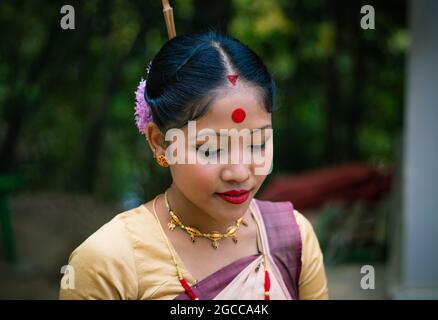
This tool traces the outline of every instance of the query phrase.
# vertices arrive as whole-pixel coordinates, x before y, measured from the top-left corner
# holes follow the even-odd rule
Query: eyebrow
[[[264,129],[268,129],[273,127],[271,126],[273,125],[269,124],[262,127],[258,128],[257,128],[250,130],[250,131],[254,132],[263,130]],[[202,135],[197,135],[196,138],[200,138],[205,136],[209,136],[209,134],[200,134]],[[229,136],[227,135],[221,134],[218,132],[216,132],[216,136]]]

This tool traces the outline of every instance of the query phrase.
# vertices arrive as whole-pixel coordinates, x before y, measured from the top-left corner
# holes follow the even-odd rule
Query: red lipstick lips
[[[231,190],[226,192],[220,193],[215,193],[219,196],[224,200],[230,203],[235,204],[240,204],[246,201],[248,198],[250,194],[250,190],[241,189],[243,190]]]

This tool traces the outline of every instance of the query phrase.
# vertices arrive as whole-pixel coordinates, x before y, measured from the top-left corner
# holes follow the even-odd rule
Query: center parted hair
[[[193,120],[205,114],[211,104],[217,96],[219,90],[228,85],[227,75],[234,74],[239,75],[239,80],[255,88],[260,92],[263,104],[267,111],[272,114],[274,107],[275,84],[265,65],[255,52],[233,37],[212,31],[204,33],[179,36],[167,41],[154,58],[150,68],[144,93],[144,97],[151,109],[153,120],[163,133],[172,128],[180,128],[186,125],[188,121]]]

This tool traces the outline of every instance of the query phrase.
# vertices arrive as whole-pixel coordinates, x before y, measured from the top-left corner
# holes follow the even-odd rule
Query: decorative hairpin
[[[165,20],[169,40],[175,37],[176,35],[176,31],[174,22],[173,11],[172,7],[170,5],[168,0],[162,0],[164,18]]]

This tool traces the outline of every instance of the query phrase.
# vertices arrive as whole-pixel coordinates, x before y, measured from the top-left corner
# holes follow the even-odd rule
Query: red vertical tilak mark
[[[230,81],[233,86],[235,86],[237,82],[238,76],[239,75],[228,75],[227,77],[229,81]]]

